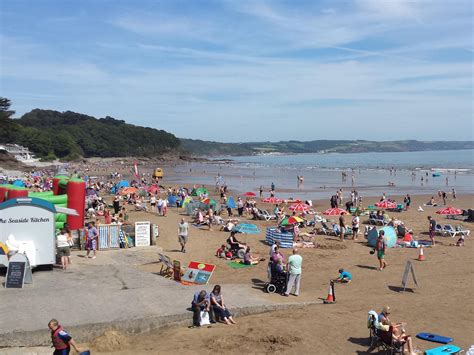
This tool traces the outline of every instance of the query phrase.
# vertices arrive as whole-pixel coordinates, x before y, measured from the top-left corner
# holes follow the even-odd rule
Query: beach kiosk
[[[42,265],[51,265],[56,263],[55,216],[55,213],[63,213],[69,215],[77,216],[79,214],[75,210],[68,208],[56,206],[49,202],[38,198],[23,197],[8,200],[0,204],[0,264],[8,268],[8,256],[11,256],[17,252],[26,254],[30,263],[31,267]]]

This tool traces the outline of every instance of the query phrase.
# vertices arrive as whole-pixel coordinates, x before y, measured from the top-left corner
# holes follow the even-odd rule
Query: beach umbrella
[[[375,228],[371,229],[368,233],[367,237],[368,243],[370,246],[375,247],[378,236],[378,231],[383,230],[384,230],[384,239],[385,243],[388,248],[392,248],[396,246],[397,242],[397,238],[395,229],[394,228],[389,226],[384,226],[386,227],[383,227],[378,230]]]
[[[299,203],[295,203],[289,206],[289,209],[293,211],[308,211],[310,208],[310,206],[300,202]]]
[[[191,195],[194,196],[199,196],[203,194],[209,194],[208,190],[206,188],[202,187],[195,189],[192,190]]]
[[[269,198],[262,199],[262,202],[266,203],[277,204],[283,202],[283,200],[275,197],[267,197]]]
[[[210,198],[206,198],[201,201],[201,202],[207,205],[216,205],[217,203],[214,199]]]
[[[249,192],[245,192],[242,196],[251,197],[255,197],[256,195],[255,193],[248,191]]]
[[[240,223],[232,229],[232,231],[240,233],[253,234],[259,234],[260,232],[260,230],[256,225],[247,223]]]
[[[282,221],[280,224],[280,226],[284,226],[303,222],[305,221],[301,218],[296,216],[291,216],[282,220]]]
[[[436,210],[436,214],[445,215],[459,215],[463,214],[463,210],[461,209],[456,208],[448,206],[437,211]]]
[[[343,209],[339,208],[332,208],[323,212],[324,215],[331,215],[333,216],[338,215],[347,214],[347,211]]]
[[[382,209],[393,209],[397,208],[397,204],[393,202],[391,202],[387,200],[385,200],[375,203],[375,206]]]

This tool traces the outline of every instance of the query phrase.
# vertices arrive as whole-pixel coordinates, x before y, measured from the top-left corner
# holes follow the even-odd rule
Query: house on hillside
[[[17,160],[24,163],[39,161],[34,156],[29,150],[28,148],[15,144],[0,144],[0,150],[2,150],[6,151],[13,156]]]

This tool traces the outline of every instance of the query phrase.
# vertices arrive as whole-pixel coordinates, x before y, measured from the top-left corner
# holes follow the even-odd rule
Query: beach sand
[[[302,308],[253,315],[235,319],[239,324],[231,326],[218,324],[210,328],[192,329],[182,326],[174,326],[147,334],[131,337],[113,331],[89,345],[94,353],[109,354],[175,353],[190,354],[206,354],[212,352],[235,353],[269,353],[277,351],[287,353],[342,354],[366,353],[368,346],[367,311],[372,310],[380,311],[386,304],[392,308],[392,320],[408,322],[407,330],[413,337],[420,332],[430,332],[452,337],[455,344],[465,349],[474,343],[473,324],[473,303],[470,298],[474,291],[473,274],[474,269],[472,236],[466,238],[466,247],[449,246],[454,240],[449,237],[436,237],[438,243],[435,248],[425,248],[426,261],[417,261],[418,249],[388,249],[386,259],[389,266],[383,271],[377,271],[378,261],[374,255],[370,255],[364,237],[360,235],[357,242],[350,240],[341,242],[332,237],[318,236],[316,240],[323,248],[300,250],[303,260],[302,289],[299,297],[290,296],[287,301],[319,301],[327,297],[329,280],[336,277],[339,268],[343,267],[353,274],[354,281],[347,285],[336,285],[337,304],[325,305],[319,304]],[[141,212],[130,212],[131,221],[148,220],[159,225],[160,233],[157,243],[171,259],[181,260],[181,266],[193,261],[216,264],[216,269],[206,289],[210,290],[214,284],[221,284],[225,296],[226,284],[253,284],[256,292],[263,292],[261,285],[267,278],[267,261],[250,268],[234,270],[226,265],[227,261],[214,256],[216,250],[228,238],[228,233],[190,227],[190,235],[186,254],[181,253],[177,238],[177,227],[182,211],[171,207],[167,217]],[[405,222],[419,240],[429,240],[427,215],[431,215],[440,223],[460,224],[435,214],[437,207],[423,207],[425,212],[417,212],[416,208],[429,200],[430,196],[413,196],[411,211],[389,214]],[[259,235],[239,235],[239,239],[249,244],[254,252],[268,259],[269,246],[263,243],[265,227],[276,222],[255,221],[262,231]],[[406,260],[412,260],[420,287],[414,287],[413,281],[409,279],[407,292],[399,293]],[[447,203],[460,208],[473,207],[474,195],[469,195]],[[437,344],[414,339],[416,348],[421,350],[436,347]],[[133,266],[149,272],[157,272],[161,266],[155,264]],[[314,209],[321,212],[330,206],[328,200],[314,202]],[[279,295],[267,294],[268,299],[281,301],[286,298]],[[364,205],[375,203],[378,198],[365,198]],[[367,217],[361,216],[361,230],[366,224]],[[473,224],[461,223],[466,229],[474,229]],[[403,198],[397,196],[387,196],[400,202]],[[283,249],[287,258],[292,250]],[[350,225],[351,217],[346,215],[346,223]],[[274,206],[259,204],[270,210]]]

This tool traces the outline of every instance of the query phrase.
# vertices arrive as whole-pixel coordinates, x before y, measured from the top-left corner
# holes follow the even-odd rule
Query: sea
[[[474,193],[474,150],[447,150],[439,151],[361,153],[335,153],[293,154],[289,155],[277,154],[232,157],[223,156],[206,163],[192,162],[175,167],[173,175],[167,176],[166,180],[201,185],[227,184],[231,190],[241,193],[251,191],[257,193],[262,185],[267,196],[272,182],[275,186],[277,197],[285,198],[316,199],[328,198],[342,187],[347,196],[352,189],[356,189],[361,196],[401,195],[408,194],[428,194],[437,195],[438,191],[452,192],[453,187],[457,194]]]

